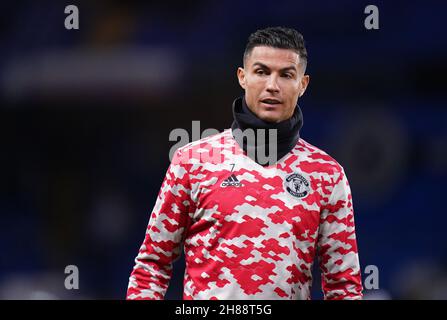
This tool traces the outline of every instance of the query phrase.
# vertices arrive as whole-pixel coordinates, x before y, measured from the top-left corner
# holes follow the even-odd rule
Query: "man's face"
[[[276,123],[290,118],[293,114],[299,97],[303,94],[307,87],[309,80],[309,76],[304,74],[299,54],[292,50],[274,48],[266,46],[256,46],[245,60],[244,68],[238,68],[237,75],[240,84],[245,91],[245,97],[247,104],[251,111],[264,121]]]

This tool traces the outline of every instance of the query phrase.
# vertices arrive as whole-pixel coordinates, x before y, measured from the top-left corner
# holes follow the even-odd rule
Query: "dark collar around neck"
[[[259,148],[264,148],[266,156],[271,156],[269,150],[268,132],[265,133],[266,141],[263,143],[257,139],[256,132],[257,129],[277,129],[277,141],[276,160],[280,159],[292,150],[295,146],[299,139],[299,132],[303,124],[303,117],[300,107],[297,105],[291,118],[277,123],[270,123],[259,118],[250,110],[245,101],[245,97],[238,97],[233,103],[233,114],[234,120],[232,124],[232,134],[240,146],[246,153],[251,150],[252,150],[255,155],[253,160],[262,165],[266,165],[257,156]],[[255,132],[255,141],[247,141],[247,139],[242,139],[239,135],[247,129],[253,129]]]

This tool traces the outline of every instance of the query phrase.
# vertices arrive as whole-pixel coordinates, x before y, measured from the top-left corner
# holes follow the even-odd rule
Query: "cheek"
[[[249,90],[251,93],[256,94],[257,94],[263,90],[264,86],[263,81],[260,80],[255,78],[247,78],[246,85],[246,90]]]
[[[301,87],[299,83],[297,84],[290,84],[288,85],[284,88],[288,98],[291,102],[295,101],[299,96],[300,91],[301,93]]]

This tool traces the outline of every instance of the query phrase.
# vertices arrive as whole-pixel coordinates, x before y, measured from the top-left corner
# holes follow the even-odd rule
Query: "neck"
[[[293,149],[299,139],[299,130],[301,129],[303,122],[301,110],[297,105],[291,118],[275,123],[265,121],[256,116],[247,105],[244,98],[240,97],[233,102],[233,112],[234,120],[232,126],[232,130],[233,136],[244,151],[254,160],[260,164],[264,164],[258,155],[263,152],[268,159],[272,159],[279,160]],[[255,131],[255,141],[248,141],[251,139],[244,139],[243,133],[248,129],[256,130],[262,129],[276,129],[277,138],[276,141],[269,141],[269,132],[264,134],[265,139],[259,139]]]

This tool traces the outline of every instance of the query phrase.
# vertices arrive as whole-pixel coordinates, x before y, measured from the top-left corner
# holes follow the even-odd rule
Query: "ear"
[[[300,97],[305,94],[304,93],[306,90],[309,83],[310,79],[309,75],[305,75],[301,78],[300,85],[300,92],[299,97]]]
[[[240,66],[237,70],[237,75],[239,82],[240,86],[245,90],[246,89],[246,85],[245,70],[241,67]]]

